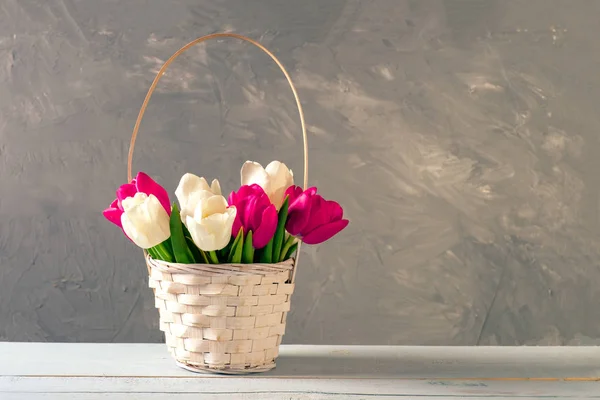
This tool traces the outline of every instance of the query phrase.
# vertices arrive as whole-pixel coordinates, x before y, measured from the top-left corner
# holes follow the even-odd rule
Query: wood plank
[[[434,398],[438,399],[529,398],[555,397],[585,399],[600,398],[600,347],[541,347],[523,348],[348,346],[282,346],[277,369],[265,374],[249,376],[232,376],[195,374],[176,367],[163,344],[76,344],[0,343],[0,399],[124,399],[190,399],[201,394],[203,399],[345,399]]]
[[[478,396],[445,397],[433,396],[413,396],[407,397],[403,396],[355,395],[340,395],[306,394],[297,394],[283,397],[278,394],[266,394],[259,397],[250,397],[245,394],[232,396],[232,394],[189,394],[177,395],[156,393],[154,394],[136,394],[134,398],[129,394],[70,394],[36,394],[35,400],[83,400],[96,400],[100,399],[121,400],[169,400],[171,399],[180,400],[253,400],[257,399],[264,400],[374,400],[388,400],[393,399],[416,400],[442,400],[446,399],[453,400],[500,400],[519,399],[523,400],[540,398],[567,399],[588,399],[591,397],[579,397],[575,396],[571,397],[555,396],[536,397]],[[23,394],[9,394],[1,400],[32,400],[31,395]]]
[[[27,395],[31,398],[37,398],[38,394],[128,394],[134,397],[157,393],[181,396],[192,394],[242,396],[254,399],[264,398],[267,394],[278,395],[283,398],[300,395],[331,396],[381,396],[385,397],[434,396],[441,398],[479,396],[495,396],[537,398],[552,396],[563,398],[600,398],[600,382],[576,382],[556,381],[552,382],[532,381],[462,381],[371,379],[272,379],[228,377],[223,379],[216,379],[210,375],[191,378],[82,377],[80,378],[56,377],[0,377],[0,398],[4,399],[6,394],[17,395]]]
[[[443,378],[528,378],[600,378],[600,347],[438,347],[402,346],[326,346],[282,345],[276,369],[258,376],[265,377],[332,377],[385,379],[396,378],[438,379]],[[0,376],[62,375],[71,376],[109,376],[188,377],[197,375],[176,367],[164,344],[10,343],[0,343]]]
[[[288,400],[389,400],[395,398],[390,396],[340,395],[306,394],[295,394],[292,396],[281,397],[281,394],[266,394],[259,397],[250,397],[244,394],[240,395],[236,394],[233,398],[231,394],[180,394],[176,395],[156,393],[150,394],[136,394],[134,400],[168,400],[172,399],[179,400],[249,400],[257,399],[264,400],[279,400],[283,399]],[[96,400],[100,399],[121,400],[132,400],[132,394],[74,394],[68,393],[68,400]],[[36,394],[35,400],[65,400],[67,395],[63,394]],[[8,394],[1,400],[31,400],[31,394]],[[440,400],[440,397],[420,396],[418,400]],[[489,400],[489,397],[469,397],[468,400]],[[498,400],[509,399],[508,397],[497,397],[493,400]]]

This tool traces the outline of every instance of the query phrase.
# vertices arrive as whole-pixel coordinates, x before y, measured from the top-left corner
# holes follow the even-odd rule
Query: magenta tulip
[[[237,211],[232,230],[233,235],[236,235],[242,227],[245,234],[252,230],[252,242],[254,249],[259,249],[265,247],[274,235],[277,227],[278,219],[277,211],[262,187],[256,184],[242,186],[237,192],[231,192],[228,201],[230,206],[235,206]]]
[[[312,187],[304,191],[298,186],[292,186],[285,192],[289,199],[288,219],[286,225],[286,229],[290,234],[299,238],[305,243],[310,244],[319,244],[331,238],[345,228],[349,222],[347,219],[343,219],[343,209],[337,202],[325,200],[322,196],[318,195],[316,187]]]
[[[111,203],[110,207],[103,211],[104,217],[114,224],[122,228],[121,217],[124,211],[122,205],[122,201],[129,197],[134,197],[136,193],[141,192],[150,195],[154,195],[159,201],[169,215],[171,214],[171,210],[169,197],[167,191],[146,174],[140,171],[135,178],[130,183],[120,186],[116,193],[117,198]]]

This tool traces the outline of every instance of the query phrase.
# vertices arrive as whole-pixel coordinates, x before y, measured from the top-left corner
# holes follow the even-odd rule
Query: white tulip
[[[122,204],[124,211],[121,217],[122,226],[124,231],[131,240],[138,246],[144,249],[153,247],[167,240],[170,236],[169,216],[166,211],[157,198],[153,195],[148,195],[138,191],[133,197],[129,197],[123,200]]]
[[[188,216],[193,216],[196,207],[201,198],[206,197],[207,193],[202,192],[209,192],[210,195],[221,195],[221,190],[220,185],[217,179],[213,180],[210,187],[204,177],[199,177],[193,174],[187,173],[182,176],[182,177],[178,186],[175,192],[179,202],[181,219],[184,224]]]
[[[226,247],[231,239],[232,233],[232,228],[236,215],[236,207],[229,207],[224,197],[220,195],[212,195],[209,191],[203,190],[198,203],[192,216],[188,215],[184,222],[190,233],[195,244],[203,251],[215,251]]]
[[[284,202],[285,191],[294,184],[293,173],[285,164],[278,161],[273,161],[263,168],[261,164],[251,161],[247,161],[243,166],[241,170],[241,185],[248,185],[257,184],[262,187],[278,211]]]

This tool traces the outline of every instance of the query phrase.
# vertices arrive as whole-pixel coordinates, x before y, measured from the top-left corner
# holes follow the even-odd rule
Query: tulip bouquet
[[[343,230],[350,222],[343,218],[343,208],[335,201],[325,200],[314,186],[306,190],[294,185],[292,171],[279,161],[273,161],[264,168],[256,162],[246,161],[241,170],[241,186],[237,192],[231,192],[227,200],[222,194],[220,184],[216,179],[209,185],[205,178],[188,173],[183,175],[175,192],[179,205],[171,203],[167,191],[142,171],[129,183],[122,185],[116,192],[116,198],[103,214],[111,222],[120,227],[128,238],[136,245],[146,250],[153,259],[185,264],[202,263],[209,264],[232,263],[277,263],[293,257],[299,241],[312,245],[324,242]]]

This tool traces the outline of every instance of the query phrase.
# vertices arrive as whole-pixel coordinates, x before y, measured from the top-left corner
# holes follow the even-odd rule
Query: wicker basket
[[[146,261],[150,271],[150,287],[154,289],[156,307],[160,313],[160,329],[165,332],[167,346],[179,365],[187,369],[239,373],[267,371],[275,366],[275,361],[285,328],[287,313],[290,309],[290,298],[295,285],[290,283],[293,260],[277,264],[239,264],[195,265],[175,264],[154,260],[147,255]]]
[[[275,362],[285,329],[287,313],[290,309],[290,298],[293,292],[298,256],[298,251],[295,258],[276,264],[177,264],[153,259],[145,252],[145,257],[149,275],[149,284],[155,294],[155,303],[160,315],[160,329],[164,331],[167,347],[179,366],[197,372],[216,372],[232,374],[241,374],[267,371],[275,367]],[[185,45],[166,61],[157,74],[141,107],[132,135],[128,157],[128,181],[132,180],[132,165],[134,146],[144,113],[154,90],[169,65],[181,54],[192,46],[212,38],[235,38],[251,43],[270,56],[280,68],[289,83],[297,105],[300,118],[304,149],[304,189],[307,185],[307,136],[302,107],[296,90],[287,71],[276,57],[258,42],[243,36],[231,33],[218,33],[199,38]]]

